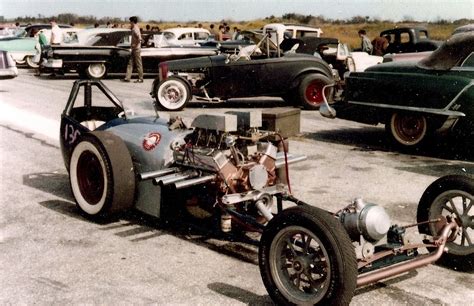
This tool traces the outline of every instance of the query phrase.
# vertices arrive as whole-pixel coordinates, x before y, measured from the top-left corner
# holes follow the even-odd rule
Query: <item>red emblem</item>
[[[159,143],[161,139],[161,134],[157,132],[152,132],[150,133],[144,137],[144,139],[142,143],[144,149],[147,151],[153,150]]]

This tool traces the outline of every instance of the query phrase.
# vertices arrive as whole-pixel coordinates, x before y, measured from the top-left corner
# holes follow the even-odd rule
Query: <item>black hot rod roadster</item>
[[[220,232],[248,231],[260,233],[258,259],[263,282],[273,300],[279,304],[349,304],[356,288],[435,262],[442,256],[460,257],[467,268],[472,262],[474,250],[473,219],[474,179],[467,176],[450,176],[439,179],[428,188],[420,201],[417,223],[404,226],[392,225],[389,217],[382,207],[357,199],[337,211],[329,212],[302,202],[292,195],[288,173],[290,164],[304,160],[305,156],[288,152],[286,142],[277,132],[261,130],[262,118],[259,112],[238,112],[199,115],[189,127],[179,118],[167,120],[157,117],[132,117],[119,100],[99,81],[75,81],[61,120],[61,149],[69,175],[71,188],[79,209],[89,217],[104,216],[111,213],[133,208],[153,216],[162,217],[162,208],[167,205],[180,206],[191,216],[198,219],[215,218],[220,221]],[[92,89],[94,85],[110,99],[110,106],[95,106],[92,102]],[[413,243],[404,238],[407,227],[418,227],[423,234],[423,242]],[[84,91],[84,104],[75,103],[82,87]],[[187,196],[184,202],[176,201],[178,194]]]

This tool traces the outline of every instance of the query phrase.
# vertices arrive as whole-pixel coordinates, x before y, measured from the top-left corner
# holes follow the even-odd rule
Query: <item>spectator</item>
[[[45,34],[44,33],[44,29],[42,29],[38,31],[38,32],[35,36],[38,40],[38,42],[35,46],[36,51],[37,51],[34,57],[33,61],[38,64],[38,68],[35,71],[35,76],[40,76],[41,70],[41,66],[43,59],[42,55],[42,51],[47,44],[48,46],[48,40]]]
[[[147,30],[145,31],[150,31],[151,29],[151,27],[148,23],[145,28]]]
[[[387,48],[389,44],[388,40],[384,37],[380,36],[378,37],[377,37],[372,41],[373,49],[373,55],[382,56],[386,53]]]
[[[95,23],[94,26],[94,28],[98,28],[99,27],[99,23]]]
[[[231,39],[230,28],[230,26],[224,26],[224,31],[223,33],[222,40],[227,40]]]
[[[239,28],[235,27],[234,26],[234,31],[232,35],[232,40],[240,40],[242,39],[241,30]]]
[[[203,27],[201,23],[199,23],[198,26],[198,28],[202,28]]]
[[[138,25],[138,19],[135,15],[129,18],[130,22],[131,34],[131,55],[128,64],[125,78],[121,80],[125,82],[130,82],[134,66],[136,67],[138,74],[138,80],[135,81],[135,83],[143,83],[143,69],[141,55],[141,45],[142,39],[139,26]]]
[[[106,24],[107,29],[108,28],[112,28],[113,26],[109,20]]]
[[[371,55],[373,48],[372,44],[370,40],[367,36],[367,34],[365,30],[362,29],[358,31],[358,34],[361,39],[361,51],[366,52]]]
[[[219,41],[223,41],[223,37],[225,29],[224,25],[219,25],[219,29],[217,39]]]
[[[210,27],[210,32],[214,39],[217,40],[218,40],[219,36],[219,32],[215,29],[215,25],[213,24],[211,24]]]
[[[62,31],[57,24],[55,19],[53,19],[50,21],[51,27],[51,33],[50,44],[53,45],[59,45],[62,41],[62,35],[63,35]]]

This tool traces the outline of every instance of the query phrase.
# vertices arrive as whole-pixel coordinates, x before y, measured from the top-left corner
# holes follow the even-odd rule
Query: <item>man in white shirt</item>
[[[57,24],[55,20],[51,20],[50,23],[52,27],[51,30],[51,35],[50,44],[53,45],[59,45],[62,41],[62,35],[63,35],[62,31],[58,25]]]

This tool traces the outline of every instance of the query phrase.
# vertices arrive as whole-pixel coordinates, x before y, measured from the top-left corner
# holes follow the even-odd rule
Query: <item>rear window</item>
[[[419,38],[420,40],[427,39],[428,39],[428,35],[427,31],[420,31],[419,34]]]
[[[403,43],[409,43],[410,41],[410,37],[409,33],[400,33],[400,42]]]

